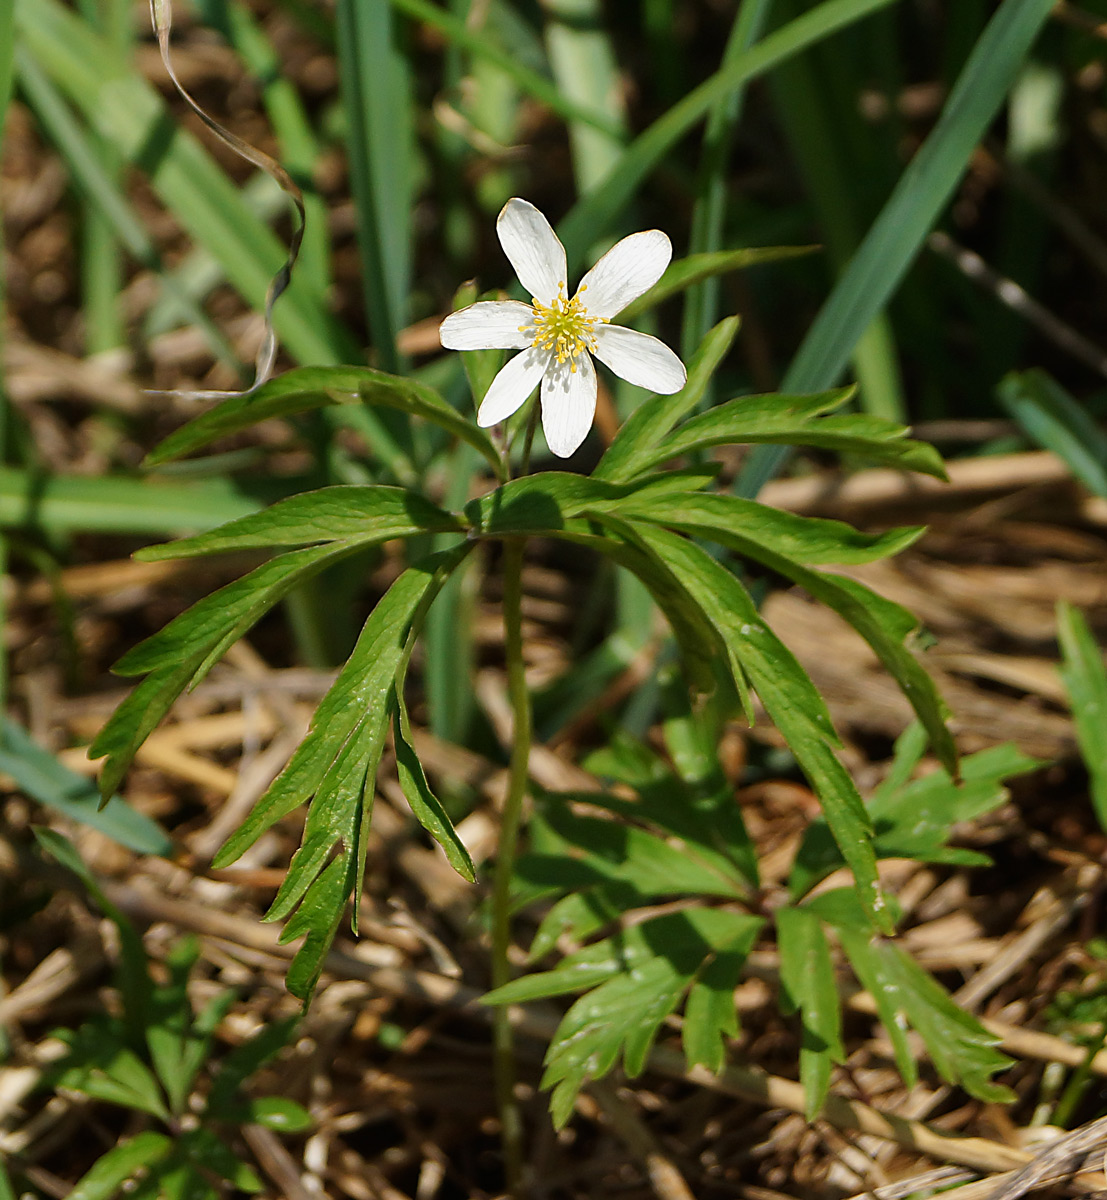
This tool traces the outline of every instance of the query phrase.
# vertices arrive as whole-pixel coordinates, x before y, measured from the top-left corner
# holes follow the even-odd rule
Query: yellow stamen
[[[533,346],[553,352],[558,363],[570,362],[570,371],[576,373],[576,359],[585,351],[596,349],[595,325],[606,323],[608,319],[589,315],[580,296],[585,289],[581,287],[571,300],[566,298],[566,284],[560,283],[556,300],[547,306],[536,298],[532,298],[534,317],[532,325],[519,326],[520,332],[534,332]]]

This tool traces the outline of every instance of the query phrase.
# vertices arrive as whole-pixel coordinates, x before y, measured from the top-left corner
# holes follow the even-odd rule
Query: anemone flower
[[[454,350],[520,349],[496,375],[480,406],[476,421],[484,428],[499,423],[519,409],[541,383],[541,416],[548,447],[559,457],[569,457],[583,441],[591,425],[596,407],[597,383],[592,354],[626,381],[662,394],[672,394],[684,386],[687,376],[681,360],[657,338],[608,322],[659,279],[671,259],[670,239],[660,230],[643,231],[623,238],[586,274],[575,294],[568,299],[566,252],[543,214],[527,201],[515,197],[507,202],[497,220],[497,232],[502,248],[532,300],[531,304],[510,300],[475,303],[448,316],[439,328],[442,346]]]

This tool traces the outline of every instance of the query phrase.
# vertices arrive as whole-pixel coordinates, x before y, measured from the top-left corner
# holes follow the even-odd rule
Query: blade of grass
[[[895,0],[829,0],[778,30],[722,68],[668,110],[632,142],[621,155],[617,168],[602,186],[577,202],[558,227],[558,233],[566,248],[570,266],[579,265],[590,244],[608,230],[644,180],[666,154],[696,123],[705,118],[717,101],[816,42],[890,4]]]
[[[101,799],[95,782],[73,772],[35,743],[25,730],[7,718],[0,727],[0,771],[11,777],[22,790],[41,804],[94,829],[139,854],[171,858],[174,853],[173,843],[156,822],[131,807],[116,794],[101,810]]]
[[[975,46],[931,134],[908,165],[858,251],[819,312],[780,386],[786,392],[816,392],[837,383],[859,339],[894,293],[968,165],[972,153],[1003,102],[1021,64],[1051,11],[1053,0],[1004,0]],[[788,456],[787,448],[769,447],[755,449],[738,479],[736,491],[751,497],[780,470]]]
[[[726,167],[735,129],[741,117],[745,95],[744,85],[714,102],[708,114],[697,177],[697,196],[693,210],[688,254],[716,252],[723,248],[727,189]],[[681,346],[684,358],[689,358],[718,319],[720,280],[709,278],[689,289],[684,306]],[[759,38],[770,13],[772,0],[743,0],[735,17],[722,58],[722,69],[731,67]],[[710,397],[705,394],[705,403],[710,403]]]
[[[616,124],[563,96],[555,85],[479,34],[469,30],[463,21],[426,0],[389,0],[390,4],[410,17],[437,30],[453,45],[489,60],[502,69],[522,91],[542,102],[566,121],[572,120],[583,123],[617,138],[621,134]]]
[[[203,332],[210,348],[218,358],[241,374],[245,369],[221,331],[193,298],[176,273],[167,269],[139,216],[120,189],[118,182],[89,147],[89,130],[80,124],[36,59],[21,46],[15,51],[20,89],[55,150],[61,155],[73,182],[96,208],[121,244],[134,259],[157,275],[167,303]]]
[[[86,352],[93,354],[112,349],[124,343],[125,332],[119,302],[123,281],[122,262],[115,233],[110,224],[97,207],[86,202],[82,216],[81,263],[82,307],[84,320]],[[92,28],[105,35],[105,40],[122,63],[130,56],[132,39],[128,4],[121,4],[119,0],[79,0],[78,9]],[[91,137],[88,150],[100,160],[109,178],[118,183],[122,165],[119,154],[102,137]]]
[[[1061,673],[1074,719],[1078,743],[1089,775],[1089,788],[1092,805],[1101,828],[1107,832],[1107,739],[1103,736],[1107,721],[1107,674],[1102,651],[1096,642],[1081,612],[1063,600],[1057,607],[1058,637],[1062,651]]]
[[[811,53],[794,57],[775,71],[771,82],[774,104],[812,200],[835,272],[840,276],[860,242],[858,213],[849,154],[832,113],[828,110],[821,81],[817,76]],[[866,412],[903,423],[906,417],[895,344],[887,314],[878,313],[858,341],[852,358],[860,387],[860,405]],[[781,0],[787,11],[795,11],[795,1]]]
[[[98,531],[116,534],[172,534],[205,530],[232,519],[257,511],[262,505],[225,480],[212,480],[196,485],[164,484],[127,479],[53,475],[0,466],[0,527],[41,529],[53,533],[69,531]]]
[[[314,186],[313,177],[322,150],[295,85],[283,72],[281,63],[267,35],[246,7],[237,0],[196,0],[197,10],[204,20],[220,31],[242,60],[250,74],[257,80],[266,112],[277,138],[281,163],[302,190],[306,217],[303,243],[296,270],[318,294],[325,295],[330,285],[330,250],[326,204]]]
[[[365,4],[355,0],[339,0],[336,14],[342,95],[347,119],[347,149],[356,213],[366,313],[380,369],[397,374],[402,366],[395,338],[405,321],[411,271],[411,208],[413,200],[413,118],[406,60],[394,43],[393,15],[385,3]]]
[[[16,0],[16,26],[24,46],[95,130],[115,144],[127,161],[145,171],[157,192],[189,234],[211,251],[223,267],[227,278],[254,308],[262,309],[270,280],[284,261],[284,250],[276,236],[249,211],[231,182],[205,149],[176,123],[158,93],[135,71],[115,64],[104,41],[56,0]],[[357,349],[347,331],[329,314],[324,299],[298,278],[276,307],[276,326],[290,353],[302,363],[320,364],[354,360]]]
[[[615,57],[602,24],[602,10],[597,0],[545,0],[545,40],[550,63],[559,92],[582,108],[590,111],[614,126],[613,132],[596,129],[592,124],[570,118],[569,133],[574,172],[578,194],[587,194],[607,177],[620,156],[625,140],[625,111]]]

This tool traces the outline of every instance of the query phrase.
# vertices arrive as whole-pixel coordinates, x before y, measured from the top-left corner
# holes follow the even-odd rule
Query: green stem
[[[522,569],[525,543],[524,538],[509,538],[505,540],[503,568],[503,605],[508,692],[514,720],[509,789],[502,814],[499,846],[493,882],[492,907],[492,984],[495,989],[509,982],[510,912],[511,886],[516,857],[523,802],[527,787],[532,728],[531,703],[525,677],[521,628]],[[497,1097],[504,1154],[506,1192],[518,1196],[523,1159],[522,1119],[514,1093],[515,1061],[512,1030],[507,1006],[496,1006],[493,1025],[493,1047]]]

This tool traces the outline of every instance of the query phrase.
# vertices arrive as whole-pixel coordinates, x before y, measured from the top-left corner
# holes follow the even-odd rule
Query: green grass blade
[[[16,0],[17,32],[29,52],[96,131],[113,143],[128,162],[145,171],[156,191],[190,235],[209,249],[223,267],[227,278],[253,307],[262,309],[270,281],[285,259],[285,250],[276,236],[244,204],[237,190],[209,153],[174,120],[158,93],[138,73],[115,62],[105,41],[56,0]],[[276,329],[292,355],[303,363],[329,363],[352,360],[357,350],[346,330],[328,313],[324,298],[296,279],[275,310]]]
[[[1080,404],[1045,371],[1033,369],[1022,373],[1012,373],[1001,381],[997,394],[1002,405],[1035,443],[1059,455],[1088,490],[1102,497],[1107,497],[1107,435]]]
[[[587,125],[617,139],[620,135],[619,125],[562,95],[557,86],[545,77],[527,67],[480,33],[469,30],[463,21],[426,0],[389,0],[393,7],[438,31],[454,46],[486,59],[501,69],[524,92],[545,104],[565,120]]]
[[[212,351],[226,364],[241,370],[241,364],[227,340],[185,287],[181,286],[178,274],[167,270],[154,244],[145,231],[141,219],[121,190],[118,181],[90,148],[90,131],[79,122],[37,60],[23,47],[16,47],[16,62],[20,89],[54,148],[61,156],[75,185],[96,208],[116,239],[131,256],[158,276],[165,300],[171,303],[174,309],[203,332]]]
[[[841,274],[860,241],[857,189],[844,139],[815,72],[811,54],[794,57],[773,75],[773,99],[809,191],[835,272]],[[888,316],[877,314],[858,342],[853,357],[859,385],[859,401],[865,412],[899,421],[906,420],[896,349]]]
[[[546,15],[545,38],[548,56],[559,92],[580,106],[611,122],[616,128],[611,133],[597,129],[591,124],[569,119],[569,131],[574,173],[578,194],[584,195],[600,184],[614,168],[625,144],[625,116],[620,78],[612,47],[602,28],[602,10],[598,0],[547,0],[544,9]]]
[[[261,505],[224,479],[196,485],[165,484],[134,479],[53,475],[0,466],[0,527],[42,529],[54,534],[69,531],[96,531],[117,534],[171,534],[210,528],[256,511]]]
[[[101,810],[99,791],[94,782],[69,770],[51,754],[36,744],[22,727],[6,718],[0,726],[0,771],[11,777],[26,794],[45,806],[94,829],[139,854],[172,857],[174,853],[173,843],[157,823],[131,807],[118,796],[113,796]]]
[[[972,154],[998,110],[1030,48],[1053,8],[1052,0],[1005,0],[976,44],[931,134],[907,167],[851,263],[816,317],[782,383],[783,391],[815,391],[835,385],[866,329],[891,298],[964,172]],[[768,447],[753,453],[737,484],[742,495],[753,496],[780,469],[789,451]]]
[[[1107,830],[1107,702],[1107,674],[1103,654],[1080,611],[1067,603],[1062,601],[1057,608],[1058,636],[1062,651],[1061,673],[1074,718],[1078,743],[1089,775],[1089,789],[1095,814],[1102,829]]]
[[[407,298],[410,291],[414,149],[412,105],[406,60],[394,43],[393,15],[386,4],[339,0],[337,12],[338,46],[343,101],[347,118],[347,147],[358,228],[366,311],[379,367],[394,374],[401,366],[395,338],[406,319]]]
[[[742,113],[745,88],[740,87],[714,103],[708,115],[697,178],[697,197],[693,212],[688,254],[705,254],[722,250],[727,200],[726,166],[734,132]],[[681,344],[684,358],[689,357],[717,320],[719,289],[718,278],[707,278],[689,291],[684,308]],[[744,0],[738,10],[723,55],[722,68],[732,66],[759,38],[769,14],[773,0]]]
[[[648,175],[679,140],[710,112],[717,101],[827,36],[888,5],[894,0],[829,0],[777,31],[724,67],[669,109],[627,147],[608,180],[586,197],[582,197],[558,227],[558,233],[567,250],[570,265],[579,264],[591,244],[611,226]]]

